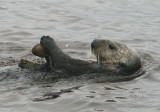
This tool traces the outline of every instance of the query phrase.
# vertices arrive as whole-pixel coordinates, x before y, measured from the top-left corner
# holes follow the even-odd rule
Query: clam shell
[[[32,49],[32,52],[33,54],[42,58],[47,56],[47,54],[45,52],[43,47],[39,44],[35,45]]]

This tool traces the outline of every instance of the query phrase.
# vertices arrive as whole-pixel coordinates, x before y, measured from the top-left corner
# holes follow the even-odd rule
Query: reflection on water
[[[159,81],[160,83],[160,54],[159,50],[160,46],[159,32],[160,20],[159,10],[160,1],[148,0],[123,0],[119,1],[115,0],[108,1],[104,0],[86,0],[82,2],[77,0],[53,0],[55,1],[47,0],[40,0],[36,1],[30,0],[20,0],[22,1],[14,0],[1,0],[0,7],[0,22],[1,26],[0,33],[0,73],[1,71],[0,80],[0,112],[26,112],[30,111],[39,112],[95,112],[135,112],[139,111],[144,112],[159,112],[160,98]],[[17,66],[18,61],[22,58],[30,59],[36,61],[44,61],[31,54],[31,47],[38,43],[42,35],[49,35],[58,41],[58,45],[73,57],[83,59],[85,59],[87,54],[90,49],[90,44],[93,39],[99,38],[110,39],[122,42],[132,47],[140,52],[144,65],[142,69],[146,72],[144,75],[133,80],[124,82],[108,83],[104,81],[100,83],[94,83],[89,80],[86,81],[84,77],[59,80],[53,81],[51,76],[42,77],[36,73],[31,74],[25,70],[26,78],[24,75],[18,76],[21,71]],[[48,98],[48,100],[42,101],[34,101],[34,99],[43,97],[42,98]],[[15,74],[5,74],[7,70],[13,70]],[[53,98],[56,93],[59,93],[57,98]],[[77,89],[72,89],[75,87],[80,87]]]

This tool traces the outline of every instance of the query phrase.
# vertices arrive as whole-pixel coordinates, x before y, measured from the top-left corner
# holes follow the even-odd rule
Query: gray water
[[[137,50],[145,64],[142,69],[145,73],[142,76],[130,81],[113,83],[103,82],[99,83],[95,83],[80,78],[78,79],[66,79],[55,82],[49,81],[40,81],[37,83],[29,83],[31,78],[24,80],[23,77],[16,80],[19,74],[10,75],[10,78],[1,74],[0,79],[4,79],[0,81],[0,112],[159,112],[160,110],[160,51],[159,53],[160,45],[160,1],[156,0],[86,0],[82,1],[78,0],[0,0],[0,71],[4,71],[10,69],[16,69],[20,70],[17,66],[20,59],[24,58],[40,62],[40,63],[44,60],[36,57],[31,54],[31,49],[35,44],[39,43],[40,37],[44,35],[49,35],[55,39],[60,47],[72,57],[82,59],[86,59],[86,56],[90,49],[90,44],[93,39],[108,39],[121,42],[126,44]],[[71,88],[78,86],[80,87],[64,93],[60,95],[60,97],[47,99],[43,101],[35,101],[36,98],[43,98],[45,94],[50,93],[59,92],[63,89]],[[30,74],[31,76],[36,74]]]

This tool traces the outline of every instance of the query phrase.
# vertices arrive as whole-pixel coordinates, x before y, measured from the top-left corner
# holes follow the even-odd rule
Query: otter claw
[[[52,40],[54,39],[49,36],[42,36],[41,38],[41,42],[42,41],[46,39],[48,39]]]
[[[41,39],[42,42],[46,37],[47,36],[42,36]]]
[[[40,42],[41,45],[43,46],[44,45],[48,45],[46,44],[52,43],[53,44],[54,43],[54,39],[49,36],[42,36]]]

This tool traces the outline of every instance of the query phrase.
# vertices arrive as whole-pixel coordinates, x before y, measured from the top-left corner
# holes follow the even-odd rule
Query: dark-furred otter
[[[91,61],[87,61],[83,60],[75,59],[71,57],[67,54],[62,51],[56,44],[56,43],[53,38],[52,38],[48,36],[42,36],[39,44],[34,47],[33,46],[32,53],[35,55],[41,57],[45,57],[47,63],[43,67],[48,69],[48,68],[52,71],[58,71],[63,74],[75,76],[84,74],[101,73],[108,75],[111,76],[113,75],[118,77],[120,76],[124,76],[124,78],[134,78],[138,76],[132,76],[132,74],[138,70],[141,66],[140,58],[135,50],[134,50],[123,44],[112,41],[106,40],[95,40],[91,43],[91,47],[92,51],[97,57],[97,62]],[[22,64],[23,60],[21,60],[20,64],[19,64],[21,68],[28,68],[27,64]],[[39,67],[43,68],[42,66]],[[36,63],[35,66],[37,66]],[[123,79],[123,77],[120,78]]]

